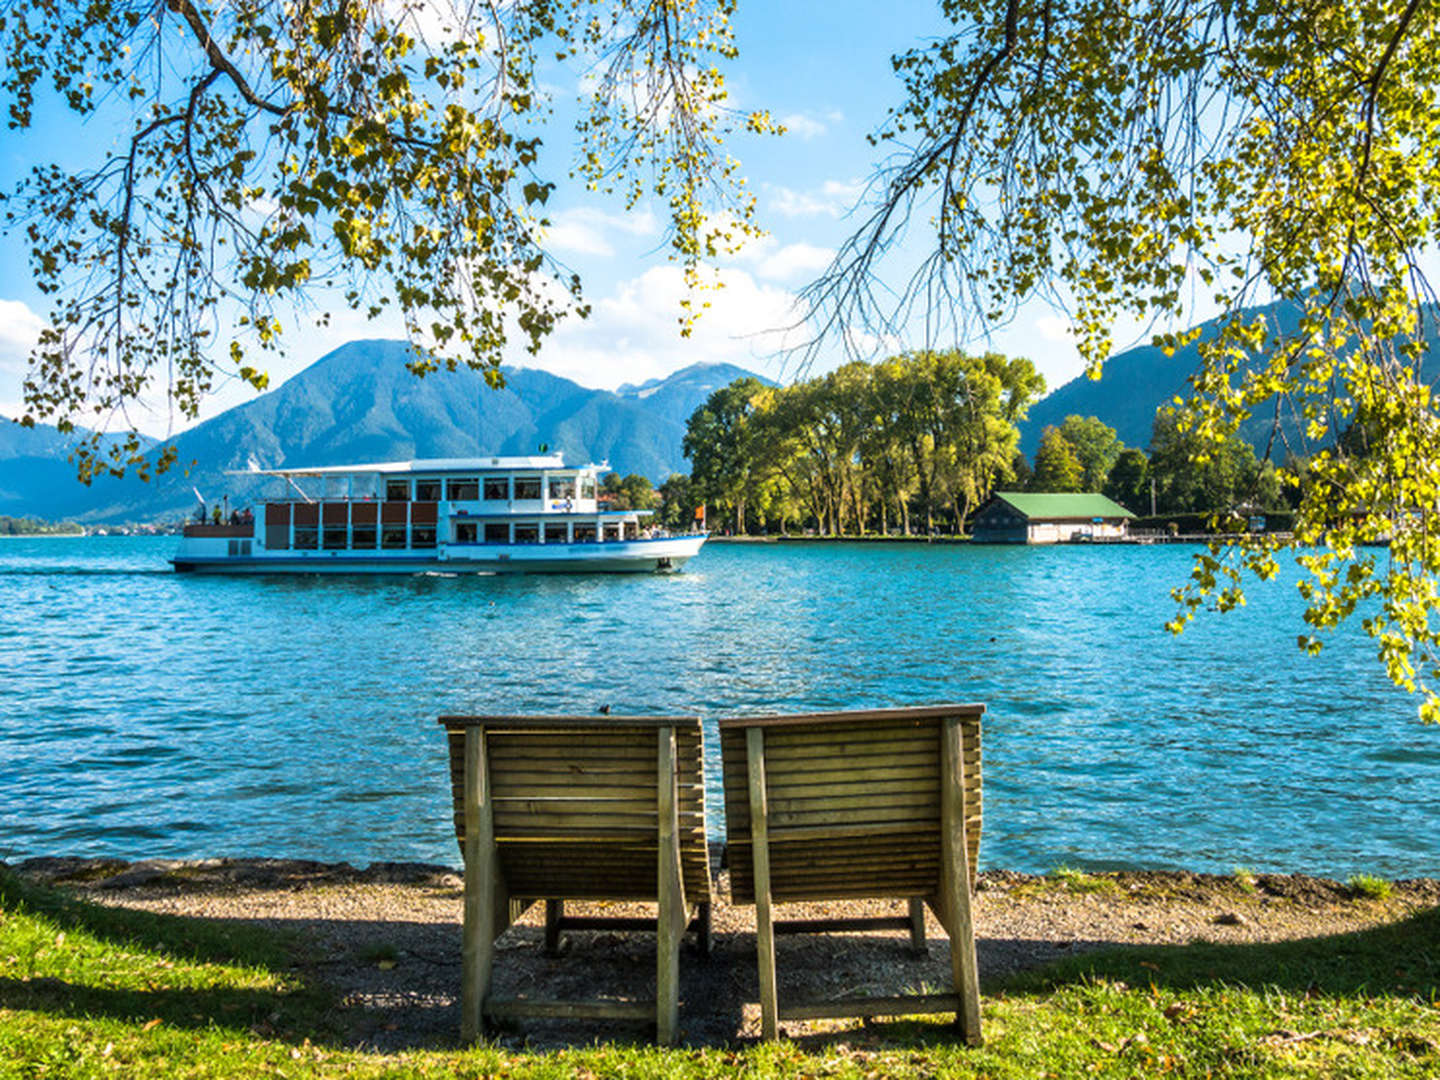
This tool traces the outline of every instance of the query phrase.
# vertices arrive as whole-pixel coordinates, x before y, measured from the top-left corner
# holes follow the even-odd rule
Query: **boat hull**
[[[433,553],[337,550],[258,552],[249,556],[230,555],[221,550],[207,551],[197,544],[183,549],[170,561],[178,572],[238,574],[424,574],[648,573],[674,571],[699,552],[706,536],[694,536],[571,544],[482,544],[442,546]]]

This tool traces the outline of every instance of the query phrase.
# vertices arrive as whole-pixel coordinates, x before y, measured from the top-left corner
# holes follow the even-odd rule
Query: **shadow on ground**
[[[0,909],[41,914],[59,927],[165,960],[257,967],[281,976],[281,992],[213,986],[117,988],[99,976],[0,978],[0,1007],[77,1017],[104,1016],[141,1023],[156,1019],[179,1028],[244,1028],[267,1037],[364,1049],[444,1048],[457,1045],[460,968],[459,927],[452,923],[295,919],[261,927],[242,921],[160,915],[75,900],[59,890],[32,885],[0,868]],[[987,938],[978,942],[981,972],[1012,971],[1014,956],[1069,956],[1039,969],[984,980],[985,996],[1041,994],[1070,983],[1099,977],[1179,988],[1244,985],[1333,997],[1394,996],[1433,1000],[1440,992],[1440,907],[1391,924],[1353,933],[1268,944],[1117,947],[1107,942],[1070,942],[1064,951],[1052,943]],[[544,956],[540,928],[521,925],[502,936],[495,961],[495,992],[503,996],[652,998],[655,979],[654,937],[643,933],[584,932],[567,935],[558,957]],[[948,942],[933,939],[925,956],[916,958],[903,935],[834,934],[784,937],[776,944],[781,1001],[944,990],[949,980]],[[755,1032],[758,996],[753,933],[718,933],[708,958],[688,947],[682,957],[682,1040],[692,1045],[726,1046]],[[645,1026],[548,1021],[496,1034],[502,1043],[545,1047],[649,1039]],[[861,1037],[906,1042],[947,1038],[945,1026],[867,1022]],[[801,1045],[857,1036],[853,1029],[843,1034],[798,1033]]]

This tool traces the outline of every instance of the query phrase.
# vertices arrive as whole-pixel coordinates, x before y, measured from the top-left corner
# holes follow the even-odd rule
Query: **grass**
[[[901,1077],[1184,1076],[1251,1077],[1427,1077],[1440,1073],[1440,908],[1364,932],[1279,944],[1134,947],[1073,958],[1057,966],[985,986],[986,1047],[971,1051],[956,1044],[947,1025],[917,1021],[865,1025],[837,1035],[740,1048],[662,1050],[636,1043],[605,1043],[543,1053],[498,1048],[417,1048],[392,1055],[347,1049],[341,1004],[309,979],[303,941],[236,925],[107,909],[28,886],[0,868],[0,1078],[183,1077],[392,1078],[752,1076]]]
[[[1078,894],[1115,892],[1117,887],[1115,882],[1111,879],[1088,874],[1081,870],[1064,865],[1052,869],[1045,877],[1062,886],[1066,891]]]
[[[1347,881],[1347,886],[1356,897],[1383,901],[1391,897],[1393,890],[1392,885],[1388,880],[1368,874],[1357,874],[1351,876]]]
[[[1244,866],[1236,866],[1232,872],[1232,877],[1239,890],[1246,894],[1253,894],[1256,890],[1256,880],[1253,870]]]

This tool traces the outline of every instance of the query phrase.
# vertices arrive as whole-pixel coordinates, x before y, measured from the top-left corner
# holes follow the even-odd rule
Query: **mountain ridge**
[[[185,515],[195,504],[195,488],[210,501],[229,494],[233,503],[255,497],[263,481],[242,475],[250,470],[433,458],[529,454],[543,442],[572,461],[607,461],[616,472],[644,474],[657,484],[673,471],[686,471],[682,450],[685,421],[714,387],[753,373],[728,364],[692,365],[626,394],[587,387],[537,368],[508,368],[504,389],[490,389],[481,373],[464,368],[415,377],[404,366],[412,353],[404,341],[362,339],[341,345],[271,391],[195,426],[167,442],[177,450],[176,466],[145,484],[133,478],[101,478],[88,488],[76,483],[64,439],[52,430],[34,439],[14,438],[0,444],[0,513],[23,513],[49,518],[68,517],[87,522],[145,521]]]

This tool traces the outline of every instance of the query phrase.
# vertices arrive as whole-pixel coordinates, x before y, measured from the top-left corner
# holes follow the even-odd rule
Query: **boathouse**
[[[1100,494],[997,492],[977,513],[971,523],[972,538],[975,542],[1034,544],[1118,540],[1126,537],[1130,520],[1135,516],[1112,500]]]

